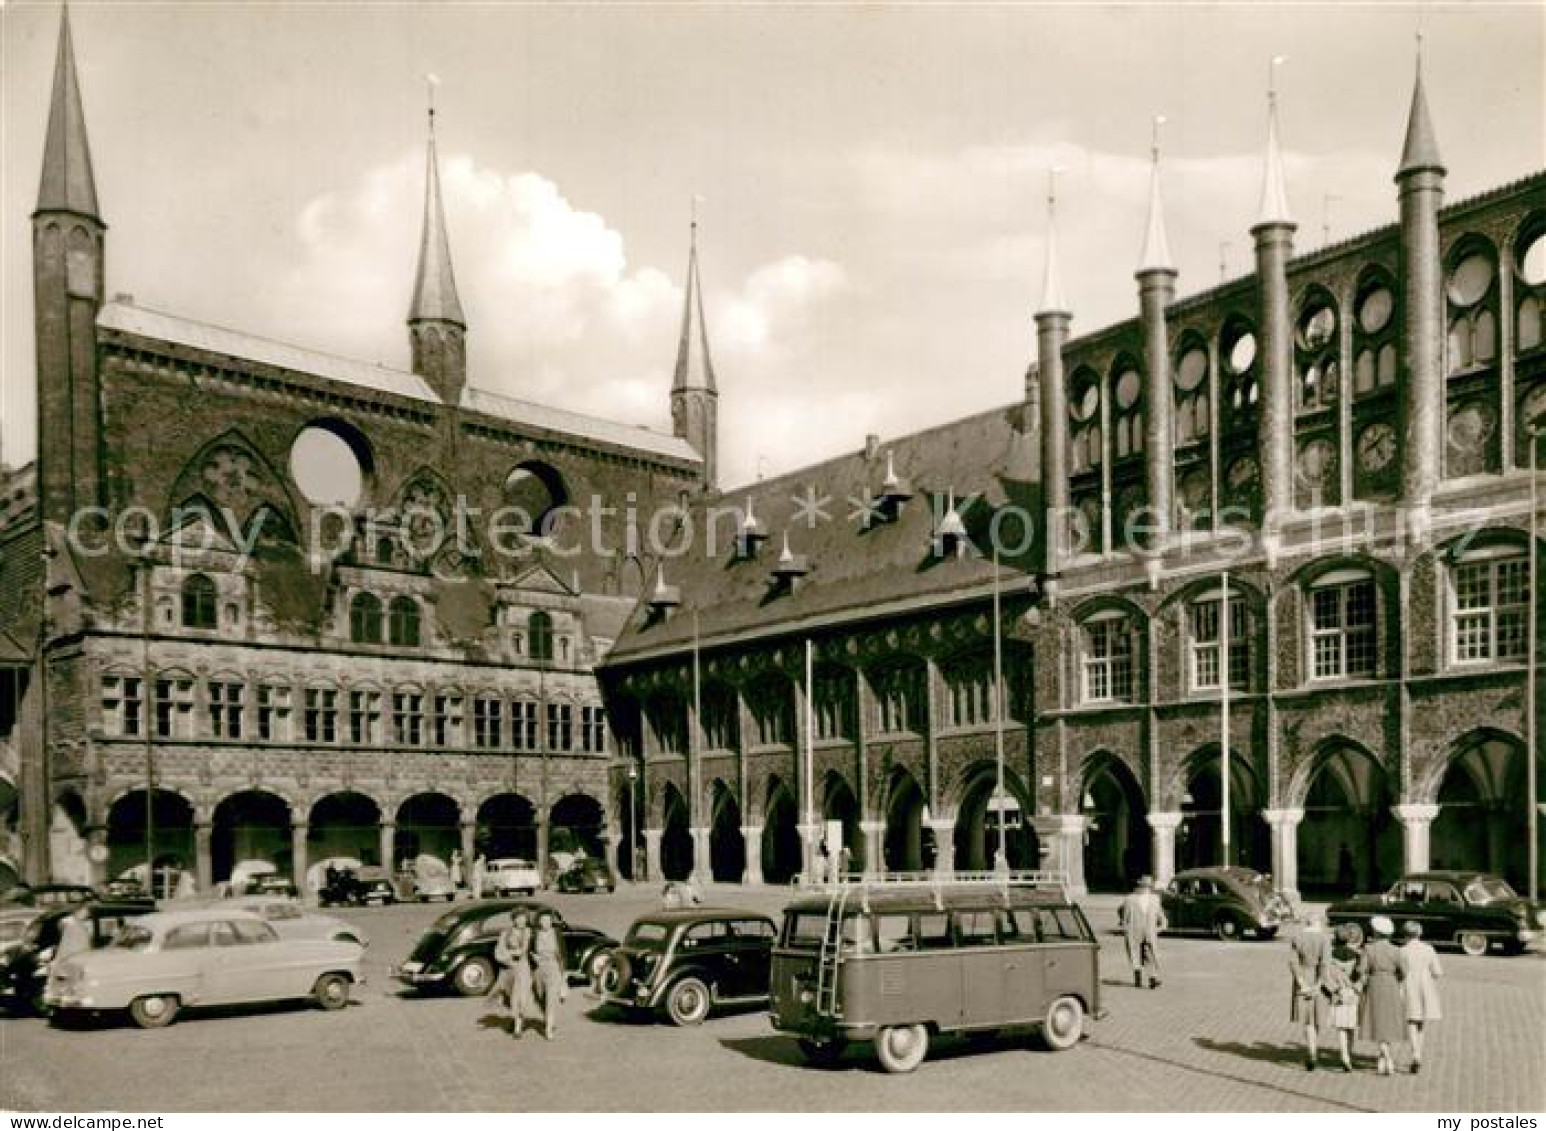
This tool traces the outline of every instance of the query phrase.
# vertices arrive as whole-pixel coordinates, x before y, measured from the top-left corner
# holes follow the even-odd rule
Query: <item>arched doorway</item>
[[[1436,794],[1439,810],[1430,834],[1430,865],[1435,868],[1472,869],[1500,874],[1522,893],[1528,887],[1528,817],[1524,745],[1514,737],[1494,732],[1482,732],[1466,738],[1455,745]]]
[[[1036,833],[1024,816],[1031,810],[1026,793],[1017,776],[1006,769],[1004,781],[1004,799],[1001,811],[995,801],[997,790],[997,770],[992,763],[980,763],[968,769],[957,810],[954,829],[954,866],[957,871],[987,871],[994,868],[999,845],[999,819],[1003,821],[1004,845],[1009,866],[1015,870],[1029,870],[1038,867],[1039,855]]]
[[[178,872],[192,869],[194,864],[193,811],[190,802],[179,794],[157,788],[150,795],[149,817],[151,822],[149,854],[153,859],[160,884],[162,869]],[[147,855],[147,795],[145,790],[134,790],[117,799],[109,809],[107,835],[107,874],[113,878],[135,869],[143,877]],[[157,894],[163,896],[172,894],[158,889]]]
[[[1197,750],[1188,761],[1185,792],[1182,799],[1183,820],[1178,832],[1176,853],[1178,870],[1222,864],[1222,814],[1223,794],[1219,768],[1219,747],[1215,745]],[[1260,816],[1260,793],[1254,772],[1239,751],[1232,751],[1230,761],[1231,864],[1248,867],[1265,872],[1270,870],[1270,832]]]
[[[693,870],[693,846],[688,808],[682,794],[674,784],[667,783],[664,790],[662,831],[660,849],[660,860],[663,877],[669,880],[685,880]]]
[[[1341,743],[1325,749],[1316,757],[1303,804],[1304,816],[1297,833],[1298,886],[1302,893],[1335,896],[1382,889],[1400,874],[1403,862],[1400,829],[1390,809],[1394,802],[1385,771],[1369,753],[1351,744]]]
[[[797,803],[793,791],[777,777],[769,778],[762,842],[762,868],[765,881],[772,884],[788,883],[803,867]]]
[[[1152,871],[1151,842],[1147,820],[1147,805],[1140,785],[1125,761],[1113,755],[1102,753],[1087,760],[1084,771],[1081,811],[1086,820],[1084,839],[1084,863],[1086,883],[1091,891],[1129,891],[1140,877]]]
[[[212,817],[211,838],[212,877],[216,882],[229,881],[239,866],[250,864],[265,865],[288,876],[292,867],[291,809],[288,802],[274,794],[263,790],[248,790],[229,795],[216,806]]]
[[[884,859],[886,870],[894,872],[922,871],[933,865],[933,844],[926,844],[924,818],[927,808],[925,796],[915,777],[905,769],[898,768],[893,771],[887,794],[885,813]]]
[[[716,882],[740,883],[744,877],[746,869],[746,853],[745,842],[741,829],[741,810],[727,783],[717,779],[712,786],[712,818],[709,842],[711,875]]]
[[[518,858],[533,862],[537,860],[537,827],[535,807],[525,796],[510,791],[489,796],[479,807],[475,835],[476,850],[488,860]]]
[[[549,854],[583,855],[601,859],[605,857],[604,839],[606,828],[605,812],[601,803],[589,794],[575,793],[560,798],[552,807],[549,843]]]
[[[333,856],[356,859],[365,864],[379,864],[381,810],[374,800],[358,792],[342,791],[321,797],[311,808],[308,838],[308,859],[313,866]]]
[[[413,795],[402,802],[397,811],[394,849],[398,861],[387,862],[394,866],[401,861],[413,861],[420,855],[432,856],[449,866],[452,854],[460,848],[460,807],[456,800],[444,794],[431,792]]]
[[[865,862],[863,838],[860,826],[860,809],[854,793],[843,776],[835,771],[829,771],[822,782],[822,811],[825,827],[823,838],[829,853],[839,853],[845,846],[848,850],[848,872],[863,872]]]

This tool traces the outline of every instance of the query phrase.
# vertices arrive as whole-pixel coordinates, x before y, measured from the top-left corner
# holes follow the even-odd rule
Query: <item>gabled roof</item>
[[[512,422],[569,434],[654,454],[699,463],[702,459],[687,441],[640,426],[633,426],[522,400],[469,386],[462,392],[461,407]]]
[[[973,599],[986,593],[994,576],[991,561],[974,556],[940,557],[935,554],[936,527],[952,493],[972,538],[986,549],[984,528],[995,507],[1021,507],[1039,527],[1040,476],[1037,432],[1028,408],[1014,404],[881,444],[873,459],[859,451],[774,479],[715,495],[692,505],[692,547],[664,563],[670,582],[680,590],[682,606],[664,620],[648,618],[642,606],[634,612],[607,663],[676,651],[691,645],[695,618],[702,646],[747,638],[748,632],[791,632],[838,617],[882,616],[914,605]],[[856,516],[882,488],[888,455],[915,493],[896,518],[862,529]],[[770,537],[751,560],[734,559],[735,532],[749,500]],[[774,585],[771,572],[785,531],[793,553],[806,558],[811,570],[790,589]],[[1039,541],[1019,557],[1002,563],[1005,592],[1034,565],[1042,550]],[[809,523],[806,501],[819,502],[826,518]],[[1018,541],[1019,527],[1006,521],[1002,542]]]

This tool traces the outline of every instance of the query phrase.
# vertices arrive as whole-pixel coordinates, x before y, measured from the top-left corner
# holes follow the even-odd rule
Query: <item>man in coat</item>
[[[1124,933],[1128,958],[1132,966],[1135,986],[1142,989],[1146,973],[1151,990],[1160,986],[1157,950],[1158,935],[1167,925],[1159,897],[1153,892],[1153,880],[1147,875],[1140,878],[1134,892],[1125,898],[1119,909],[1119,921]]]

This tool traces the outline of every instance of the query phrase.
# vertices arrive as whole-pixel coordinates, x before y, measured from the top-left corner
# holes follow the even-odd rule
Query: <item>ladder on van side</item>
[[[842,946],[843,918],[851,888],[850,884],[840,883],[836,898],[828,901],[818,962],[815,1008],[818,1016],[837,1017],[838,974],[842,959]]]

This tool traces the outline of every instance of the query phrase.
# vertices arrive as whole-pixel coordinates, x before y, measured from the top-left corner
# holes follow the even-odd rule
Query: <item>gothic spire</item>
[[[1397,177],[1423,170],[1445,172],[1428,110],[1424,89],[1421,50],[1422,41],[1419,35],[1416,72],[1403,151]]]
[[[690,389],[701,389],[718,395],[708,344],[698,267],[696,203],[695,199],[690,231],[690,249],[685,292],[684,309],[672,392],[678,392]]]
[[[434,106],[429,107],[429,129],[426,158],[426,190],[420,251],[413,298],[408,318],[408,322],[432,321],[449,322],[465,329],[466,323],[456,287],[442,202],[434,129]]]
[[[1145,239],[1138,269],[1139,273],[1156,270],[1174,271],[1165,228],[1160,179],[1160,157],[1159,130],[1165,120],[1163,116],[1154,118],[1152,149],[1152,164],[1149,211]]]
[[[1283,160],[1280,148],[1277,113],[1277,95],[1275,81],[1276,65],[1283,61],[1283,56],[1273,58],[1268,95],[1268,128],[1262,192],[1257,224],[1292,224],[1284,180]]]
[[[37,211],[69,211],[100,220],[84,114],[74,56],[68,5],[62,5],[52,96],[47,128]]]
[[[1049,172],[1047,206],[1047,242],[1045,266],[1040,310],[1044,313],[1068,313],[1068,303],[1064,294],[1058,258],[1055,217],[1056,194],[1055,190],[1056,176],[1060,170],[1054,166]]]

